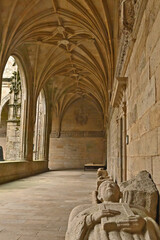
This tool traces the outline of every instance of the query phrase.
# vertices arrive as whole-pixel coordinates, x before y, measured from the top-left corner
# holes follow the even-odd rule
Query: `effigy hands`
[[[121,230],[125,232],[132,233],[138,233],[142,232],[142,231],[145,226],[145,221],[142,217],[138,215],[136,215],[128,217],[128,219],[121,221],[117,223],[117,227]]]
[[[108,209],[103,209],[105,210],[100,210],[94,213],[92,216],[93,221],[96,222],[96,223],[101,221],[101,218],[106,217],[112,217],[116,215],[118,215],[121,213],[119,211]]]

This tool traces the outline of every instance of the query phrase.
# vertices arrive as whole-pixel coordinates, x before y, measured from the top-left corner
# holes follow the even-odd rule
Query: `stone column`
[[[6,151],[6,160],[18,160],[21,158],[20,137],[20,130],[21,110],[21,94],[22,96],[21,87],[21,82],[20,77],[18,69],[17,71],[13,72],[13,75],[10,90],[10,91],[9,112],[7,124],[7,132]]]
[[[45,98],[41,92],[37,100],[36,111],[36,117],[34,131],[34,144],[33,159],[36,160],[44,160],[45,156],[45,128],[46,116],[46,112],[45,108],[46,108]]]

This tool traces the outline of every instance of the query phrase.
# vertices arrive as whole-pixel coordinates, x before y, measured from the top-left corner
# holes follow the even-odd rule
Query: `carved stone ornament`
[[[136,3],[136,1],[134,0],[126,0],[122,2],[122,8],[123,8],[122,12],[123,16],[122,15],[123,21],[123,23],[124,29],[128,30],[130,32],[132,31],[135,19],[135,7],[134,7]]]
[[[142,15],[145,9],[147,2],[146,0],[121,0],[121,5],[120,3],[121,9],[121,17],[120,38],[119,51],[117,60],[117,64],[115,73],[115,77],[120,76],[125,73],[125,69],[123,73],[123,70],[127,64],[127,61],[129,61],[130,55],[132,51],[133,44],[134,44],[137,33],[136,26],[140,24],[140,19],[141,19],[140,15]]]
[[[12,81],[11,82],[10,93],[14,92],[15,96],[16,95],[20,92],[21,88],[21,81],[19,71],[15,72],[17,71],[13,72]]]
[[[118,107],[120,104],[122,100],[123,94],[123,92],[126,88],[126,86],[128,78],[124,77],[117,77],[115,80],[113,88],[113,92],[111,100],[111,105],[114,107]]]
[[[14,120],[19,121],[21,116],[21,82],[20,75],[19,71],[14,71],[13,73],[10,89],[10,102],[9,107],[12,108],[13,108],[12,117],[11,115],[9,120]]]
[[[116,69],[116,76],[121,76],[121,72],[123,64],[125,61],[128,48],[129,42],[129,35],[130,35],[128,31],[126,31],[121,35],[120,44],[120,49],[119,51],[117,64]]]

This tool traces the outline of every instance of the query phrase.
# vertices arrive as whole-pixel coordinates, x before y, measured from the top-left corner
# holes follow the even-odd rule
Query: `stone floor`
[[[0,240],[60,240],[64,239],[67,226],[68,217],[70,212],[73,207],[83,203],[91,202],[91,193],[95,188],[96,173],[91,171],[51,171],[46,173],[5,184],[0,186]]]

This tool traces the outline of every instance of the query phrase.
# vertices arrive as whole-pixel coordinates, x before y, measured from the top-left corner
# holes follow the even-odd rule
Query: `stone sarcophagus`
[[[141,171],[136,177],[128,181],[124,182],[120,184],[120,189],[123,194],[122,202],[128,203],[130,205],[138,207],[142,207],[146,209],[146,210],[150,215],[153,219],[156,219],[157,212],[158,196],[158,191],[150,175],[147,171]]]

